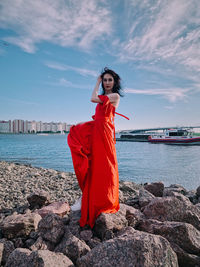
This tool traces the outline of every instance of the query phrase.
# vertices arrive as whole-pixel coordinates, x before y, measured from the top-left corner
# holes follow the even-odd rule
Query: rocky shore
[[[83,267],[94,266],[157,267],[179,266],[188,267],[192,266],[196,267],[200,266],[200,185],[196,190],[188,191],[180,185],[174,184],[166,188],[162,182],[141,185],[131,182],[120,181],[120,210],[115,214],[101,214],[96,221],[95,227],[91,230],[89,227],[79,228],[80,211],[71,211],[70,207],[81,194],[75,174],[13,163],[0,162],[0,265],[8,267],[35,266],[39,267],[46,266],[52,267],[79,266]]]

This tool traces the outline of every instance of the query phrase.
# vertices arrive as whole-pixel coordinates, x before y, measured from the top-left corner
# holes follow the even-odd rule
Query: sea
[[[162,181],[167,186],[174,184],[180,184],[188,190],[196,189],[200,184],[200,146],[169,145],[163,144],[153,144],[146,142],[117,142],[116,147],[118,163],[119,175],[119,180],[131,181],[140,184]],[[67,134],[50,134],[46,135],[34,134],[0,134],[0,161],[15,162],[25,164],[30,164],[33,166],[53,169],[68,172],[74,172],[70,150],[67,144]]]

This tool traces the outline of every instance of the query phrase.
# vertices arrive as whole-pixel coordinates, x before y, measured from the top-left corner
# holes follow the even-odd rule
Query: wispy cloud
[[[56,62],[45,62],[45,65],[50,68],[63,71],[71,70],[83,76],[88,76],[97,77],[98,73],[96,71],[83,68],[79,68]]]
[[[197,74],[200,70],[200,31],[199,27],[200,23],[200,17],[199,0],[193,0],[189,1],[185,0],[178,0],[170,1],[166,0],[158,1],[141,1],[137,0],[131,2],[133,6],[127,5],[127,20],[129,24],[129,31],[126,40],[117,44],[121,60],[125,61],[142,62],[143,66],[151,64],[156,66],[160,66],[164,67],[165,63],[174,67],[179,66],[183,66],[180,71],[186,73],[186,71],[191,70]]]
[[[111,27],[111,20],[109,15],[109,11],[105,6],[105,1],[85,0],[80,1],[78,0],[69,1],[61,0],[57,1],[51,0],[36,0],[32,1],[20,0],[8,0],[0,2],[0,27],[6,29],[10,29],[15,32],[14,36],[12,35],[4,37],[7,42],[12,43],[20,47],[25,51],[29,53],[35,53],[37,44],[46,41],[61,45],[62,46],[76,46],[84,49],[88,49],[94,41],[100,38],[104,39],[110,31]]]
[[[187,98],[187,92],[189,92],[189,89],[176,88],[158,89],[149,89],[143,90],[128,88],[127,87],[124,91],[127,93],[139,94],[146,95],[157,95],[167,99],[170,102],[175,102],[179,100],[186,100]]]

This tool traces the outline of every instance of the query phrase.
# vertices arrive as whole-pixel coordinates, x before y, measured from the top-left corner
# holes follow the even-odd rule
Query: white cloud
[[[129,24],[129,33],[126,40],[118,45],[118,50],[120,54],[121,60],[130,61],[137,61],[141,62],[142,61],[145,66],[145,61],[160,65],[158,59],[164,62],[181,65],[188,69],[191,69],[196,72],[200,70],[200,32],[199,28],[200,22],[200,17],[199,0],[193,0],[189,1],[185,0],[176,0],[170,1],[166,0],[158,1],[136,1],[132,1],[132,6],[128,6],[129,11],[127,11]]]
[[[88,49],[94,41],[100,38],[103,39],[111,32],[111,20],[109,14],[109,10],[103,5],[104,1],[86,0],[78,1],[80,0],[71,0],[67,1],[63,0],[36,0],[32,1],[28,0],[7,0],[5,1],[1,1],[0,18],[0,28],[11,29],[16,34],[15,36],[11,35],[4,37],[5,40],[20,47],[25,51],[31,53],[35,52],[37,44],[45,41],[61,45],[62,46],[76,46],[84,49]]]
[[[127,93],[139,94],[146,95],[157,95],[167,99],[168,101],[173,103],[179,100],[186,100],[187,98],[187,94],[185,93],[188,93],[190,89],[177,88],[157,89],[149,89],[143,90],[128,88],[127,87],[124,91]]]
[[[64,71],[71,70],[78,73],[83,76],[88,76],[97,77],[98,73],[95,71],[83,68],[79,68],[63,64],[55,62],[46,62],[45,65],[50,68],[59,70]]]

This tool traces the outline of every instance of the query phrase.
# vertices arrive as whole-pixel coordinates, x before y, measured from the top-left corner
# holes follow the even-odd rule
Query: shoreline
[[[0,161],[0,266],[21,266],[22,261],[27,266],[35,266],[43,261],[46,265],[54,267],[75,266],[83,267],[88,266],[100,266],[99,262],[103,261],[106,266],[118,266],[122,265],[131,266],[135,265],[147,267],[164,265],[173,267],[200,266],[199,244],[200,232],[200,185],[196,190],[188,191],[180,185],[174,184],[166,188],[162,182],[157,182],[139,185],[129,181],[119,181],[119,194],[120,210],[115,213],[101,213],[97,218],[93,230],[88,226],[80,227],[79,222],[81,214],[80,210],[75,211],[70,207],[81,194],[75,174],[70,172],[64,172],[23,164]]]
[[[0,212],[4,211],[6,213],[11,214],[12,212],[22,210],[22,213],[27,207],[27,197],[31,194],[36,191],[42,190],[48,193],[51,197],[51,201],[68,201],[69,205],[71,205],[81,196],[81,192],[74,172],[66,172],[52,169],[48,168],[38,167],[33,166],[30,164],[25,164],[13,161],[0,161]],[[131,193],[144,187],[146,184],[137,184],[131,181],[119,180],[119,193],[125,197],[125,202],[131,197]],[[187,190],[181,185],[173,185],[179,189],[184,195],[188,194],[190,196],[195,195],[195,189],[191,190]]]

